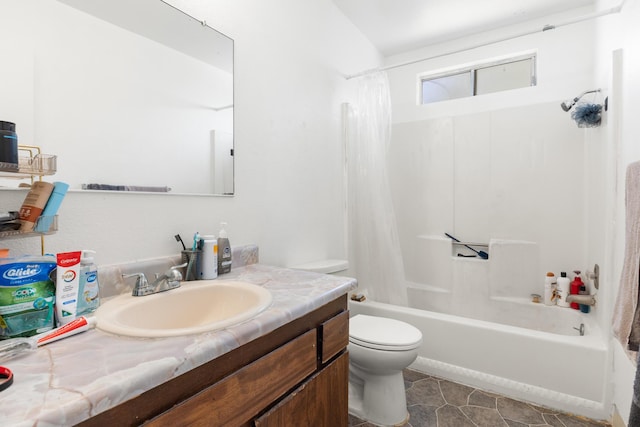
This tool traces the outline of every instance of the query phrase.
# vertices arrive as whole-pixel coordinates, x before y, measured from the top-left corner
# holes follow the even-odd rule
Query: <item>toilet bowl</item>
[[[349,413],[374,424],[385,425],[396,425],[404,423],[408,418],[403,375],[402,371],[416,359],[419,347],[422,342],[422,334],[418,329],[404,322],[392,319],[359,314],[350,319],[348,348],[350,360],[349,373]]]
[[[422,333],[412,325],[394,319],[358,314],[349,319],[349,343],[347,348],[349,353],[349,413],[374,424],[386,426],[403,424],[408,418],[404,382],[402,371],[417,358],[418,349],[422,342]],[[291,268],[328,274],[339,274],[348,268],[348,262],[340,260],[322,260],[295,266]]]

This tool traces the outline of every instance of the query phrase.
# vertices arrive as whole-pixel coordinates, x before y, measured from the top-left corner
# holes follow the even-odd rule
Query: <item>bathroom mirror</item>
[[[58,155],[57,172],[51,179],[68,182],[73,190],[86,189],[156,191],[184,194],[233,195],[233,40],[161,0],[22,0],[2,3],[3,16],[14,24],[0,30],[0,37],[10,37],[13,46],[0,48],[0,52],[11,56],[15,65],[11,70],[0,70],[0,94],[7,102],[0,110],[0,120],[16,122],[19,144],[40,145],[42,152]]]

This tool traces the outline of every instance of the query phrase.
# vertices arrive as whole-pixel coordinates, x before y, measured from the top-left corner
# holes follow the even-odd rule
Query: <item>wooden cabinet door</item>
[[[345,352],[308,380],[277,405],[255,421],[255,427],[348,427],[348,354]]]
[[[255,417],[263,408],[267,407],[314,372],[316,368],[317,352],[317,331],[313,329],[240,370],[225,379],[206,389],[145,424],[149,427],[181,426],[224,427],[234,427],[243,426]]]

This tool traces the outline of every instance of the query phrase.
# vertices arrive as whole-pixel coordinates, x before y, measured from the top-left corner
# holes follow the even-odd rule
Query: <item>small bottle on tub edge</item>
[[[580,287],[584,285],[581,278],[580,273],[582,273],[578,270],[575,270],[574,273],[575,275],[573,281],[571,281],[570,286],[570,294],[573,295],[578,295],[580,292]],[[571,308],[578,310],[579,308],[580,310],[580,305],[575,302],[570,303]]]
[[[545,277],[544,296],[544,305],[556,305],[555,296],[555,292],[557,287],[557,283],[556,278],[553,272],[548,272]]]
[[[561,272],[561,276],[557,279],[558,297],[557,301],[557,305],[561,307],[569,307],[570,305],[566,300],[569,294],[570,290],[570,281],[568,277],[566,272]]]

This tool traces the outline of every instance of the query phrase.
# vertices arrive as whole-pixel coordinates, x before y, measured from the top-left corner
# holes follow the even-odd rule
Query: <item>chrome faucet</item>
[[[147,279],[144,273],[123,274],[122,278],[138,277],[132,292],[132,296],[144,296],[177,288],[180,287],[180,282],[183,278],[179,269],[187,266],[187,263],[180,265],[171,267],[160,277],[157,273],[153,283],[149,284]]]
[[[573,303],[571,302],[577,303],[582,305],[586,305],[595,306],[596,302],[595,295],[587,295],[573,294],[569,294],[571,295],[567,295],[566,300],[567,303]]]

